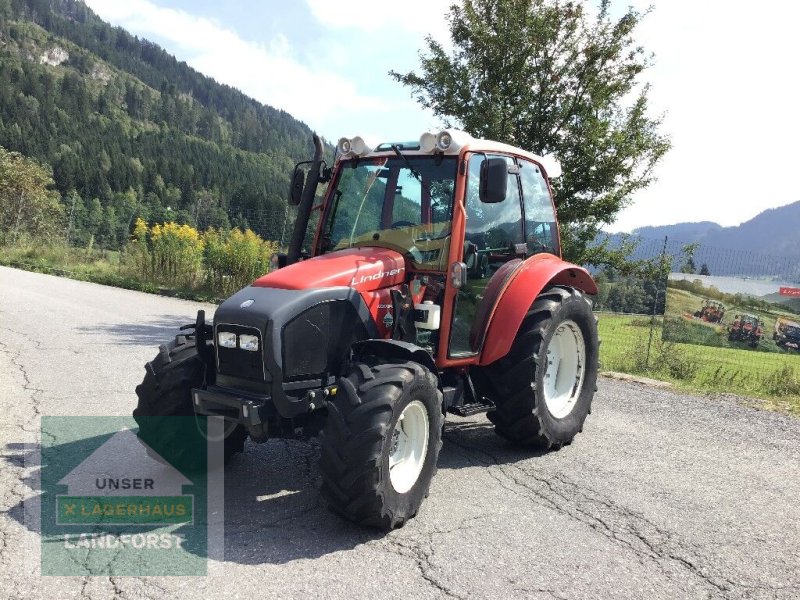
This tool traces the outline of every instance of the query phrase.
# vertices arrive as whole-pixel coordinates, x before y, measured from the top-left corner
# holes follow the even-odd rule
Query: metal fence
[[[608,270],[594,272],[600,289],[595,304],[602,339],[601,360],[605,370],[650,374],[710,389],[775,396],[800,394],[800,265],[796,259],[763,255],[751,251],[727,249],[666,239],[641,241],[632,256],[636,260],[647,260],[658,267],[650,276],[624,275]]]

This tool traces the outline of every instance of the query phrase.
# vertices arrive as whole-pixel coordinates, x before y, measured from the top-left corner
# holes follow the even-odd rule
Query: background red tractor
[[[763,335],[763,324],[759,318],[755,315],[749,314],[743,314],[741,315],[736,315],[734,320],[729,329],[728,340],[745,342],[749,347],[756,348]]]
[[[332,168],[325,166],[318,137],[314,159],[295,167],[289,201],[299,207],[288,256],[278,257],[281,268],[261,277],[219,305],[211,325],[200,312],[191,332],[164,346],[147,367],[135,413],[142,440],[157,442],[168,457],[188,454],[169,430],[168,420],[147,418],[175,415],[218,415],[227,421],[226,457],[242,450],[246,436],[260,443],[271,437],[320,436],[322,493],[333,510],[356,522],[386,528],[399,527],[418,512],[436,470],[445,412],[467,415],[486,411],[498,434],[520,446],[556,449],[572,442],[590,411],[598,370],[598,333],[589,297],[598,291],[587,270],[561,259],[559,232],[548,176],[558,176],[558,164],[515,147],[449,130],[409,143],[386,143],[370,148],[362,138],[340,139]],[[306,259],[298,262],[311,212],[320,218]],[[319,183],[328,184],[320,202],[314,203]]]
[[[800,317],[787,317],[783,316],[776,319],[775,326],[775,330],[773,334],[773,339],[779,347],[788,351],[792,350],[800,353]]]
[[[719,324],[723,322],[725,311],[725,306],[720,302],[713,300],[705,299],[700,309],[694,313],[694,317],[707,322]]]

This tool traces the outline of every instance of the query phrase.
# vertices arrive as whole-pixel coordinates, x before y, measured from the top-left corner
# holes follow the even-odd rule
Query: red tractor
[[[720,302],[712,300],[706,299],[699,310],[694,313],[694,317],[701,320],[711,323],[715,323],[719,324],[723,321],[725,313],[725,306]]]
[[[263,276],[222,303],[208,325],[201,310],[191,331],[162,346],[137,389],[139,404],[134,412],[143,440],[160,440],[175,456],[185,452],[171,436],[166,418],[155,426],[151,417],[178,415],[217,415],[227,421],[226,458],[242,450],[246,436],[259,443],[271,437],[320,437],[322,494],[333,510],[356,522],[388,529],[398,527],[417,514],[436,470],[446,412],[465,416],[486,411],[498,434],[520,446],[553,449],[569,444],[582,429],[595,392],[598,366],[598,332],[589,297],[598,291],[587,270],[561,259],[559,232],[548,176],[557,176],[561,168],[555,162],[502,143],[476,139],[458,130],[422,134],[419,142],[386,143],[370,148],[362,138],[340,139],[332,168],[323,163],[321,141],[315,136],[315,157],[294,169],[289,201],[299,207],[288,255],[279,257],[280,268]],[[311,213],[319,215],[313,242],[302,261],[302,244]],[[328,185],[320,201],[315,200],[319,183]]]
[[[729,329],[728,338],[729,341],[738,341],[745,342],[750,348],[756,348],[763,335],[762,323],[756,315],[746,314],[736,315],[734,320]]]

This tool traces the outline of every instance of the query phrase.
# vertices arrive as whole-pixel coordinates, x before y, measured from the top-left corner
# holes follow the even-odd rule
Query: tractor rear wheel
[[[509,352],[506,356],[483,369],[477,379],[486,395],[494,401],[496,409],[486,416],[494,423],[497,434],[517,444],[555,450],[570,443],[581,430],[589,412],[596,387],[599,342],[596,321],[588,301],[580,290],[554,286],[544,290],[535,301],[525,317]]]
[[[322,493],[332,510],[357,523],[385,529],[400,527],[416,515],[429,490],[430,483],[436,471],[443,423],[442,395],[437,386],[436,375],[416,362],[388,363],[374,357],[366,357],[363,362],[355,362],[346,376],[340,379],[337,394],[328,402],[328,416],[320,438],[321,449],[320,468],[322,476]]]
[[[192,388],[204,387],[205,379],[205,364],[198,354],[193,336],[179,335],[169,343],[161,346],[158,355],[145,365],[146,374],[141,384],[136,387],[138,403],[133,415],[139,426],[138,437],[166,460],[188,469],[197,469],[205,465],[205,457],[200,457],[195,446],[186,444],[186,436],[180,435],[180,425],[176,431],[176,420],[171,417],[195,417],[191,393]],[[232,427],[226,423],[226,436],[224,440],[224,459],[226,463],[236,452],[242,452],[247,435],[246,429],[240,425]],[[195,430],[186,433],[195,435]]]

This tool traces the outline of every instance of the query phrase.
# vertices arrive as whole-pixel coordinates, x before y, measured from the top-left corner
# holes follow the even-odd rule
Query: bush
[[[138,219],[134,229],[133,238],[128,250],[134,269],[138,275],[151,282],[172,287],[193,288],[200,279],[203,257],[204,242],[199,232],[191,226],[172,223],[155,224],[149,229],[142,219]]]
[[[630,373],[649,374],[663,374],[679,380],[688,381],[694,380],[699,370],[699,364],[684,348],[671,341],[664,341],[660,335],[655,335],[650,346],[649,358],[647,348],[649,342],[647,338],[640,339],[625,355],[623,362],[623,370]]]
[[[800,396],[800,379],[794,368],[788,364],[784,364],[781,368],[775,370],[764,378],[764,388],[769,394],[777,396],[786,396],[795,395]]]
[[[171,222],[149,226],[144,220],[138,219],[130,242],[126,248],[127,263],[132,274],[148,282],[186,290],[195,290],[202,287],[220,296],[226,296],[247,285],[259,276],[269,271],[271,257],[278,249],[277,243],[264,240],[248,229],[219,230],[212,228],[202,234],[192,227]]]
[[[204,234],[206,282],[210,288],[225,296],[251,283],[254,279],[270,270],[270,259],[278,249],[277,243],[263,240],[251,230],[234,229],[229,231],[221,231],[211,228]]]

